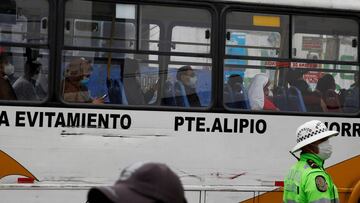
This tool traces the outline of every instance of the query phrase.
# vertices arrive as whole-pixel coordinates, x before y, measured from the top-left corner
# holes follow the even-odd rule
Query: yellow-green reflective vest
[[[317,155],[309,153],[301,154],[300,159],[291,169],[286,177],[284,181],[284,185],[283,202],[286,203],[339,203],[338,191],[329,174],[326,173],[323,167],[324,161],[320,159]]]

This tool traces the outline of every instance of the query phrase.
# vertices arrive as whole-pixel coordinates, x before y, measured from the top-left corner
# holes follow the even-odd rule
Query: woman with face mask
[[[270,84],[269,79],[265,74],[257,74],[253,79],[250,85],[248,90],[248,94],[250,106],[252,110],[279,110],[269,98],[269,92],[270,92],[269,88]]]
[[[95,104],[104,104],[104,97],[93,99],[90,95],[88,88],[89,80],[92,70],[91,64],[84,58],[79,58],[72,61],[67,67],[64,74],[65,78],[63,82],[63,97],[66,102],[92,103]]]
[[[297,130],[297,143],[294,148],[290,152],[294,155],[295,152],[301,151],[299,160],[291,169],[285,179],[284,184],[285,185],[284,189],[283,202],[322,202],[324,203],[339,202],[337,189],[329,174],[326,173],[324,169],[324,164],[325,160],[329,159],[332,153],[332,147],[330,144],[329,138],[338,135],[337,131],[329,131],[323,122],[316,120],[312,120],[300,126]]]

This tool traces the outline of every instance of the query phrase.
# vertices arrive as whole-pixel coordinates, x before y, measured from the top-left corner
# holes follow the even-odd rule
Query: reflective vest
[[[284,181],[284,185],[283,202],[286,203],[339,203],[338,191],[329,174],[327,174],[323,167],[323,161],[319,157],[314,154],[309,153],[301,154],[300,159],[291,169],[286,177]]]

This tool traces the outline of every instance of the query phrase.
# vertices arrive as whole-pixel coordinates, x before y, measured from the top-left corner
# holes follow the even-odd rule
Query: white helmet
[[[297,137],[297,143],[294,148],[290,151],[294,153],[298,151],[303,147],[307,145],[327,137],[335,136],[339,134],[339,132],[337,131],[330,131],[325,125],[325,124],[318,120],[314,120],[307,122],[302,125],[298,128],[296,133]]]

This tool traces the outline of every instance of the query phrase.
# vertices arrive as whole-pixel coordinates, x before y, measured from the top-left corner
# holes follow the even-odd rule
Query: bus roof
[[[360,1],[358,0],[220,0],[223,2],[250,3],[268,5],[293,6],[296,7],[319,8],[330,9],[351,10],[356,11],[360,11]],[[221,1],[219,0],[213,0],[216,1]]]

